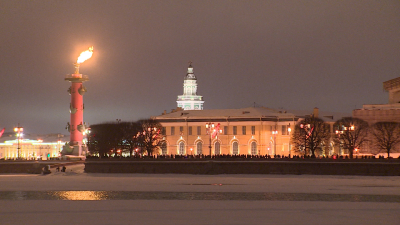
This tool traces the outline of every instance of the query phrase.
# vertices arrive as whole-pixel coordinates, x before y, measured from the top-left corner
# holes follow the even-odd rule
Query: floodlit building
[[[35,160],[39,159],[42,160],[47,160],[53,158],[60,157],[60,153],[63,147],[68,140],[69,136],[65,137],[66,136],[58,134],[42,135],[31,135],[27,134],[22,136],[17,137],[15,133],[5,133],[0,139],[0,159],[24,159]]]
[[[190,62],[184,81],[183,88],[183,95],[179,95],[177,99],[177,107],[181,108],[184,110],[203,110],[203,106],[204,102],[202,96],[197,95],[197,79],[195,75],[194,74],[192,66]]]
[[[163,133],[166,142],[162,148],[160,153],[164,155],[172,154],[185,155],[197,155],[201,154],[208,155],[212,154],[249,155],[287,155],[291,152],[289,127],[293,130],[295,122],[299,119],[295,115],[284,111],[278,111],[267,108],[252,108],[234,109],[188,110],[178,110],[155,117],[161,123],[164,128]]]

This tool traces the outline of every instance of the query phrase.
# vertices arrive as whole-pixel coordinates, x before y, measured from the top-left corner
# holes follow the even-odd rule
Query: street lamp
[[[291,138],[290,134],[291,132],[290,123],[288,128],[289,140],[289,155],[288,155],[290,159],[291,147]]]
[[[206,123],[205,127],[206,126],[207,133],[209,136],[209,146],[210,158],[211,156],[212,151],[211,140],[212,132],[215,126],[214,127],[214,123]]]
[[[218,133],[222,133],[222,130],[219,130],[219,128],[220,124],[218,123],[216,127],[214,124],[215,123],[206,123],[206,127],[207,133],[209,136],[209,144],[210,158],[211,156],[212,150],[211,141],[214,135],[215,138],[218,134]]]
[[[275,129],[274,131],[272,131],[273,136],[274,134],[274,155],[276,155],[276,136],[278,133],[277,129],[276,131]]]
[[[19,123],[18,125],[19,126],[14,128],[14,132],[16,132],[18,144],[17,151],[17,157],[19,160],[20,156],[20,140],[23,134],[22,131],[23,133],[23,127],[20,127]]]

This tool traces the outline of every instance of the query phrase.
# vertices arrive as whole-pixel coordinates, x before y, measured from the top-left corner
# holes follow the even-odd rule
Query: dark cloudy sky
[[[65,127],[69,119],[69,107],[70,97],[67,92],[70,83],[64,80],[64,76],[74,71],[73,65],[80,53],[93,44],[95,51],[91,59],[82,64],[80,72],[89,76],[90,81],[84,83],[88,90],[84,97],[85,108],[84,120],[90,124],[119,119],[130,121],[157,115],[175,108],[177,95],[183,94],[183,81],[189,61],[193,61],[194,71],[198,79],[198,94],[204,96],[204,109],[240,108],[252,106],[253,102],[266,107],[305,110],[317,107],[324,111],[343,112],[349,113],[363,104],[384,104],[388,102],[388,94],[383,91],[381,82],[398,77],[400,73],[400,0],[319,1],[284,0],[268,1],[167,1],[126,1],[70,0],[66,1],[34,0],[0,0],[0,126],[9,131],[19,123],[30,133],[66,133]]]

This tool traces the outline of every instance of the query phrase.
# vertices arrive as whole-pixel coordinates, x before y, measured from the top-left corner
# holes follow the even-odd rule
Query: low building
[[[15,133],[4,133],[0,140],[0,159],[21,159],[36,160],[38,159],[43,160],[47,160],[53,158],[60,157],[60,152],[65,143],[69,141],[69,137],[60,134],[38,135],[32,135],[26,134],[18,138]]]
[[[321,113],[321,118],[330,125],[332,135],[334,135],[333,124],[339,117],[335,117],[330,114],[322,113],[316,108],[310,113],[303,111],[291,112],[281,111],[263,107],[248,107],[250,108],[234,109],[186,110],[179,109],[152,118],[159,120],[164,128],[163,133],[165,142],[159,154],[166,155],[257,155],[277,155],[286,156],[296,154],[291,145],[291,131],[293,131],[296,123],[305,117],[313,114],[318,117]],[[330,150],[317,154],[322,155],[344,154],[343,150],[330,141],[329,146]]]

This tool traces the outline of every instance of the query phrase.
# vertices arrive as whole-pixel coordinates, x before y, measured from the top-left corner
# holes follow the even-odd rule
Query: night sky
[[[159,115],[176,107],[177,96],[183,94],[183,82],[189,61],[193,61],[194,72],[198,80],[198,94],[205,98],[204,109],[220,109],[250,107],[255,104],[276,109],[312,110],[315,106],[324,111],[349,113],[365,104],[384,104],[388,102],[388,93],[383,91],[382,82],[398,77],[400,73],[400,0],[376,1],[301,1],[297,0],[255,1],[147,1],[107,1],[89,0],[69,1],[17,0],[0,0],[0,110],[0,127],[9,132],[19,123],[29,133],[67,133],[65,127],[69,119],[69,107],[70,97],[67,92],[70,83],[64,80],[65,75],[74,72],[73,64],[81,52],[94,45],[93,57],[81,65],[80,72],[89,76],[89,81],[84,83],[88,91],[84,96],[85,109],[84,121],[93,124],[119,119],[129,121]]]

